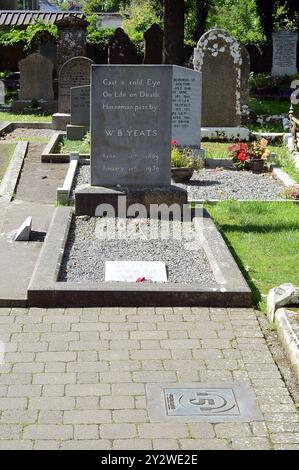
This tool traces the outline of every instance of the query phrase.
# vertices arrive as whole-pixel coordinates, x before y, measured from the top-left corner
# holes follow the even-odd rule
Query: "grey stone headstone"
[[[278,76],[293,75],[297,73],[297,48],[298,34],[299,33],[285,30],[273,33],[272,37],[273,41],[273,55],[272,70],[271,72],[272,76]]]
[[[90,85],[84,85],[86,86],[72,87],[71,90],[71,125],[90,126]]]
[[[117,185],[132,186],[166,186],[171,184],[170,157],[172,97],[172,66],[128,66],[93,65],[92,70],[91,115],[91,185],[96,186],[113,186]]]
[[[54,96],[53,89],[53,62],[39,53],[34,53],[19,62],[20,80],[20,85],[19,100],[31,100],[35,98],[39,100],[53,100]]]
[[[242,54],[240,44],[226,31],[222,29],[212,29],[204,34],[200,39],[197,46],[194,50],[194,69],[202,72],[202,127],[238,127],[241,123],[241,85],[242,63]]]
[[[58,72],[66,61],[74,57],[83,57],[87,55],[86,34],[86,30],[89,24],[85,19],[77,17],[74,15],[69,15],[55,22],[58,28],[59,36],[57,42],[57,61],[56,68]]]
[[[19,228],[15,236],[15,241],[28,241],[30,240],[30,236],[32,223],[32,217],[29,216],[23,223]]]
[[[138,57],[137,52],[135,46],[132,42],[129,37],[122,28],[117,28],[114,33],[110,38],[108,42],[108,64],[138,64]]]
[[[60,71],[59,78],[59,86],[58,109],[58,113],[70,113],[70,89],[74,87],[90,84],[90,78],[91,66],[93,63],[93,61],[86,57],[74,57],[66,62],[62,67]]]
[[[184,67],[175,66],[173,67],[172,96],[172,140],[176,141],[179,147],[199,148],[201,139],[201,98],[202,88],[201,73]]]
[[[105,266],[105,282],[136,282],[140,278],[145,278],[145,281],[160,282],[167,282],[167,275],[165,262],[153,262],[131,261],[106,261]]]

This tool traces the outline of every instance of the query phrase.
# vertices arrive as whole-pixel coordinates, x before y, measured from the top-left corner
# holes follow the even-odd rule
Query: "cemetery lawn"
[[[11,158],[13,154],[15,148],[15,144],[11,143],[1,143],[0,146],[0,183],[4,175],[9,164]]]
[[[78,152],[81,154],[89,154],[90,152],[90,145],[88,141],[83,139],[84,140],[69,140],[65,138],[64,138],[60,144],[59,149],[59,153],[63,154],[71,152]]]
[[[51,122],[51,115],[20,114],[7,112],[0,112],[0,121],[7,122]]]
[[[248,202],[226,201],[213,205],[207,203],[205,206],[216,224],[253,292],[253,304],[264,312],[266,308],[266,297],[270,289],[283,283],[290,283],[299,284],[299,272],[298,268],[299,262],[299,204],[290,202]]]
[[[273,115],[288,114],[290,107],[290,100],[269,100],[263,99],[251,98],[249,105],[251,111],[258,115],[263,115],[261,114],[269,115]],[[295,116],[299,119],[299,105],[294,105]]]

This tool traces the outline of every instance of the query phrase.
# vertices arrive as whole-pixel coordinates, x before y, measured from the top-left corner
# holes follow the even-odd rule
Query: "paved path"
[[[113,309],[55,309],[54,310],[32,309],[0,309],[0,340],[4,341],[6,349],[5,361],[0,368],[0,448],[9,449],[238,449],[299,449],[299,420],[295,406],[270,353],[254,312],[246,309],[165,308]],[[234,380],[249,382],[254,389],[264,418],[264,422],[236,423],[150,423],[148,415],[144,384],[151,382],[225,382]]]

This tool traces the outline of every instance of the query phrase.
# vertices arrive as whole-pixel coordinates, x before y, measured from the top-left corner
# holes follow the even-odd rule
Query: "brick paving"
[[[5,343],[5,361],[0,366],[0,449],[245,449],[299,449],[299,418],[293,401],[268,348],[253,309],[166,308],[39,309],[0,309],[0,340]],[[244,423],[217,423],[149,422],[144,385],[149,382],[185,382],[199,381],[220,384],[227,381],[243,381],[250,384],[256,393],[264,421]]]

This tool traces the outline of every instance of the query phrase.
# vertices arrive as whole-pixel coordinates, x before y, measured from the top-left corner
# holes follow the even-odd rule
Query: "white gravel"
[[[198,283],[204,286],[215,286],[216,282],[202,248],[195,235],[194,225],[190,224],[183,224],[179,222],[164,222],[145,219],[119,219],[78,217],[74,220],[65,252],[60,277],[61,281],[78,282],[104,282],[105,261],[165,261],[167,269],[169,282],[186,284]],[[148,237],[149,232],[155,230],[155,238]],[[184,227],[184,237],[178,238]],[[169,235],[167,236],[167,224],[169,229]],[[161,231],[164,235],[164,239],[161,239]]]
[[[217,199],[220,200],[228,199],[245,200],[269,200],[284,199],[282,195],[285,186],[279,181],[272,177],[271,173],[259,174],[255,174],[249,171],[239,171],[231,169],[202,169],[194,174],[192,179],[188,185],[184,184],[177,185],[188,190],[188,199],[192,201]],[[88,184],[90,180],[90,165],[81,165],[79,169],[75,182],[75,186]]]

